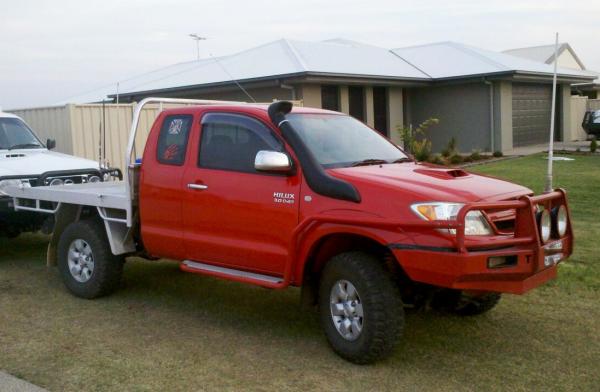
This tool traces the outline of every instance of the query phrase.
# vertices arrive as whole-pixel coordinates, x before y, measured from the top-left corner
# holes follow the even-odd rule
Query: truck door
[[[161,121],[157,120],[155,127],[161,127],[152,130],[152,137],[149,138],[144,155],[140,180],[140,210],[142,235],[145,247],[152,253],[164,257],[179,259],[184,258],[183,245],[182,208],[180,189],[186,160],[191,160],[187,156],[188,144],[194,117],[190,114],[164,115]]]
[[[183,222],[186,259],[265,273],[282,274],[286,263],[291,236],[298,223],[298,199],[300,184],[299,174],[265,173],[254,170],[254,161],[258,150],[285,151],[284,143],[269,127],[257,119],[246,115],[227,113],[207,113],[202,117],[200,133],[194,136],[197,158],[187,166],[184,175]]]

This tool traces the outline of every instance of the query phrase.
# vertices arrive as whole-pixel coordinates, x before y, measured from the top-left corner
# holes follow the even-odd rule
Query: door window
[[[202,122],[202,133],[199,151],[198,166],[204,168],[228,170],[251,173],[257,173],[254,166],[255,158],[259,150],[266,150],[284,152],[283,142],[274,135],[272,131],[259,121],[249,117],[241,115],[220,113],[209,113],[204,116]]]
[[[184,164],[189,134],[192,122],[192,115],[173,115],[165,117],[159,135],[157,149],[157,159],[160,163],[180,166]]]

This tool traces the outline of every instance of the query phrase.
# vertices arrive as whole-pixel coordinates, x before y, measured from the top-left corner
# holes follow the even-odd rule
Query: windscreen
[[[595,124],[600,124],[600,111],[594,111],[596,112],[592,112],[592,122]]]
[[[298,113],[285,116],[299,134],[302,140],[324,168],[348,167],[367,160],[377,160],[386,161],[390,163],[407,157],[401,150],[378,133],[357,120],[349,116],[330,114],[303,114]]]
[[[36,148],[43,148],[43,146],[26,124],[18,118],[0,118],[0,149]]]

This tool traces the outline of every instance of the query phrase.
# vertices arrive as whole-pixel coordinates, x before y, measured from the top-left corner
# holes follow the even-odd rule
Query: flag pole
[[[554,139],[555,117],[556,99],[557,77],[557,72],[558,40],[559,36],[557,31],[555,38],[554,59],[554,70],[553,75],[552,96],[551,117],[550,128],[550,137],[548,151],[548,162],[546,183],[544,191],[546,193],[550,193],[553,189],[553,151]]]

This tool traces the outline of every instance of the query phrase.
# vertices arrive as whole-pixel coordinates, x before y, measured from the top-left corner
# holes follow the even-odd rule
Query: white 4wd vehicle
[[[45,146],[24,121],[17,116],[7,113],[0,112],[0,236],[14,237],[25,231],[37,231],[43,227],[47,231],[51,230],[53,221],[46,221],[48,215],[31,212],[18,212],[14,211],[12,199],[6,196],[3,190],[9,186],[20,185],[28,187],[47,186],[93,182],[99,182],[109,179],[111,175],[120,176],[120,170],[99,168],[98,162],[50,151],[55,147],[55,140],[48,139]]]

